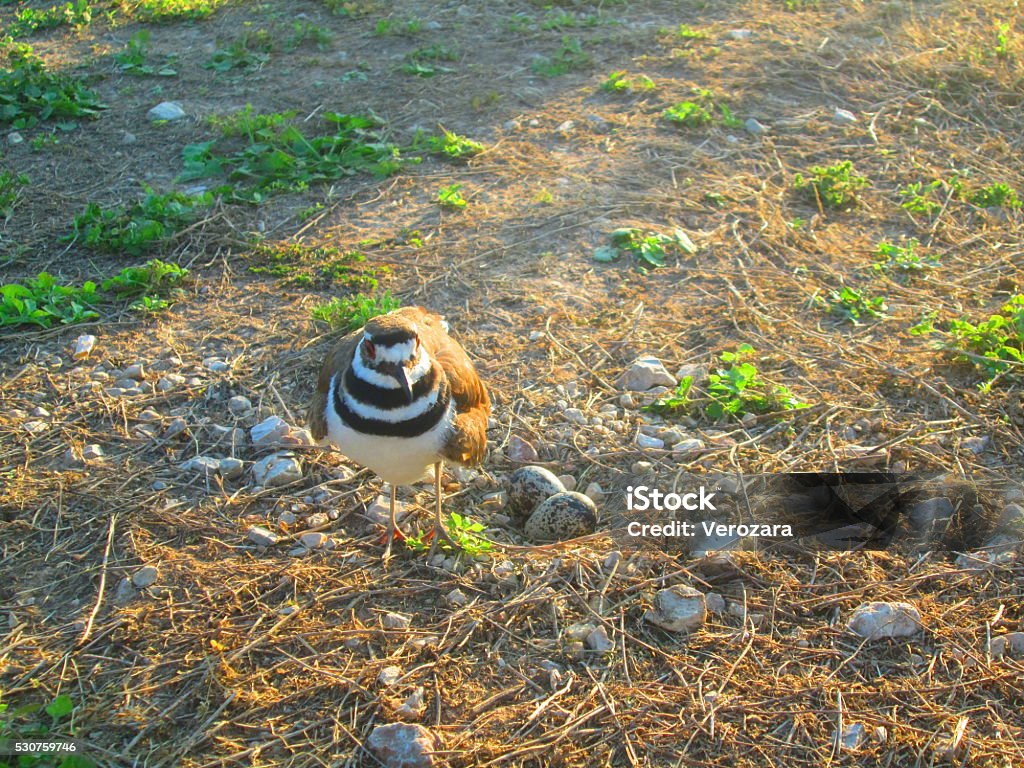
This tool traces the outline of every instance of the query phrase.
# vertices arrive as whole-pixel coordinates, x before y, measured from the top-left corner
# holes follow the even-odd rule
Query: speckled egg
[[[529,465],[517,469],[510,478],[508,492],[508,509],[511,515],[521,521],[529,516],[539,504],[555,494],[562,493],[567,490],[557,476],[547,469],[539,466]]]
[[[539,504],[527,520],[524,529],[528,538],[533,541],[559,541],[594,533],[597,522],[597,508],[590,498],[577,492],[562,492],[551,496]]]

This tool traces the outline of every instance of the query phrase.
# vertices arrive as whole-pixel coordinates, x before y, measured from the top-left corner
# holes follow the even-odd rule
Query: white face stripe
[[[381,362],[388,362],[397,363],[406,361],[412,359],[416,351],[416,340],[411,340],[392,345],[376,345],[375,359]],[[367,340],[364,335],[364,342]]]
[[[383,389],[398,389],[402,386],[393,377],[380,373],[373,369],[366,366],[362,359],[362,355],[357,353],[354,357],[352,363],[353,372],[360,379],[368,383]],[[421,345],[419,350],[415,365],[407,371],[407,377],[411,387],[431,370],[431,360]],[[378,347],[378,352],[382,348]]]
[[[397,423],[413,419],[422,415],[436,404],[439,393],[439,389],[435,389],[427,395],[416,400],[411,404],[388,410],[378,408],[371,404],[354,399],[348,393],[344,394],[343,401],[348,408],[362,418],[382,421],[392,423]]]

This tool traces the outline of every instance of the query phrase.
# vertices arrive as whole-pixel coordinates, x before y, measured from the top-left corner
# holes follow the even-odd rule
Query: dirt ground
[[[25,39],[50,69],[76,75],[99,93],[107,109],[71,129],[3,125],[2,167],[30,178],[0,229],[0,283],[24,282],[44,270],[75,286],[157,257],[190,270],[184,296],[151,315],[105,304],[98,320],[65,328],[0,327],[0,705],[0,738],[21,733],[33,717],[9,712],[69,695],[75,710],[59,724],[99,766],[379,766],[364,744],[375,726],[407,719],[439,735],[438,766],[953,765],[1001,768],[1024,764],[1024,658],[992,653],[991,638],[1024,629],[1024,568],[1019,537],[995,566],[971,569],[951,551],[894,547],[876,552],[736,552],[721,558],[630,547],[612,534],[639,471],[661,488],[726,473],[884,469],[941,475],[997,489],[995,515],[1020,494],[1024,411],[1018,365],[1008,365],[989,388],[983,368],[933,344],[956,319],[982,323],[1024,289],[1024,210],[969,201],[975,191],[999,183],[1024,194],[1024,27],[1016,2],[740,0],[726,2],[231,2],[200,20],[139,21],[117,3],[95,3],[91,25],[43,30]],[[491,453],[478,476],[449,477],[447,506],[484,523],[493,539],[529,544],[499,516],[511,439],[527,439],[554,473],[600,487],[601,535],[547,549],[437,562],[404,550],[384,567],[379,529],[364,517],[381,483],[336,453],[298,448],[304,479],[279,488],[255,487],[249,469],[269,452],[248,442],[249,427],[274,414],[299,427],[331,334],[311,309],[369,287],[323,276],[332,251],[360,251],[382,290],[445,315],[494,395]],[[88,202],[111,206],[212,181],[180,181],[183,147],[220,136],[214,121],[249,106],[258,114],[290,111],[309,136],[328,112],[377,115],[387,141],[404,148],[441,126],[485,146],[463,161],[430,154],[385,179],[361,172],[248,204],[223,199],[144,256],[102,252],[65,237]],[[742,343],[752,345],[759,374],[809,407],[715,421],[699,410],[656,418],[624,400],[619,376],[639,354],[712,370]],[[670,633],[644,620],[658,590],[676,584],[723,595],[726,607],[693,634]],[[907,600],[921,612],[923,630],[905,638],[865,641],[845,629],[853,609],[868,600]],[[696,252],[674,251],[658,269],[627,253],[608,263],[593,256],[622,227],[689,236]],[[800,194],[794,178],[846,160],[869,182],[845,210]],[[142,28],[150,31],[149,59],[172,60],[176,76],[141,77],[122,70],[115,57]],[[934,263],[923,269],[874,269],[879,243],[913,239]],[[886,302],[882,318],[829,312],[844,285]],[[676,426],[701,444],[691,451],[639,447],[637,433]],[[242,458],[247,472],[232,480],[183,469],[195,455]],[[662,116],[671,105],[712,98],[708,122],[680,126]],[[249,69],[210,70],[203,65],[238,41],[257,57]],[[133,362],[146,370],[140,394],[107,390]],[[935,181],[931,210],[909,210],[902,189]],[[179,101],[187,116],[164,124],[146,115],[161,101]],[[299,244],[291,271],[258,269],[287,244]],[[296,542],[311,527],[329,534],[332,547],[306,551]],[[578,642],[579,624],[605,629],[608,650]],[[70,352],[81,333],[98,337],[92,356],[76,362]],[[254,524],[278,533],[279,544],[259,548],[247,535]],[[458,183],[466,208],[439,206],[438,191]],[[404,499],[429,511],[433,492],[422,485]],[[612,72],[628,72],[634,88],[602,89]],[[32,3],[0,3],[0,23],[13,18]],[[423,707],[412,717],[399,709],[420,688]],[[67,457],[93,444],[104,454],[86,462]],[[156,577],[142,588],[129,582],[150,564]],[[227,402],[248,396],[254,409],[235,414]],[[165,392],[153,386],[171,372],[183,381]],[[909,332],[932,316],[939,333]],[[388,666],[401,670],[391,686],[377,677]],[[842,739],[858,723],[864,739]]]

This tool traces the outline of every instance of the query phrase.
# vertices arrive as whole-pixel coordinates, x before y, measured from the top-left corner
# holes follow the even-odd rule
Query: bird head
[[[388,329],[375,329],[368,326],[365,330],[358,351],[364,367],[392,380],[404,393],[409,403],[413,402],[412,372],[421,361],[422,350],[420,340],[414,328]]]

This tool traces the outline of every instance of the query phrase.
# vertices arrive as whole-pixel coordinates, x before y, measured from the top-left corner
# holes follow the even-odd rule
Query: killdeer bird
[[[433,464],[435,473],[434,547],[441,537],[456,547],[442,523],[441,469],[444,460],[466,466],[479,464],[484,455],[491,400],[464,349],[449,336],[444,319],[420,307],[407,307],[372,319],[361,329],[345,336],[326,357],[309,410],[310,431],[317,440],[326,439],[351,459],[370,469],[390,484],[390,521],[384,558],[388,560],[396,528],[396,485],[413,483],[423,478]]]

